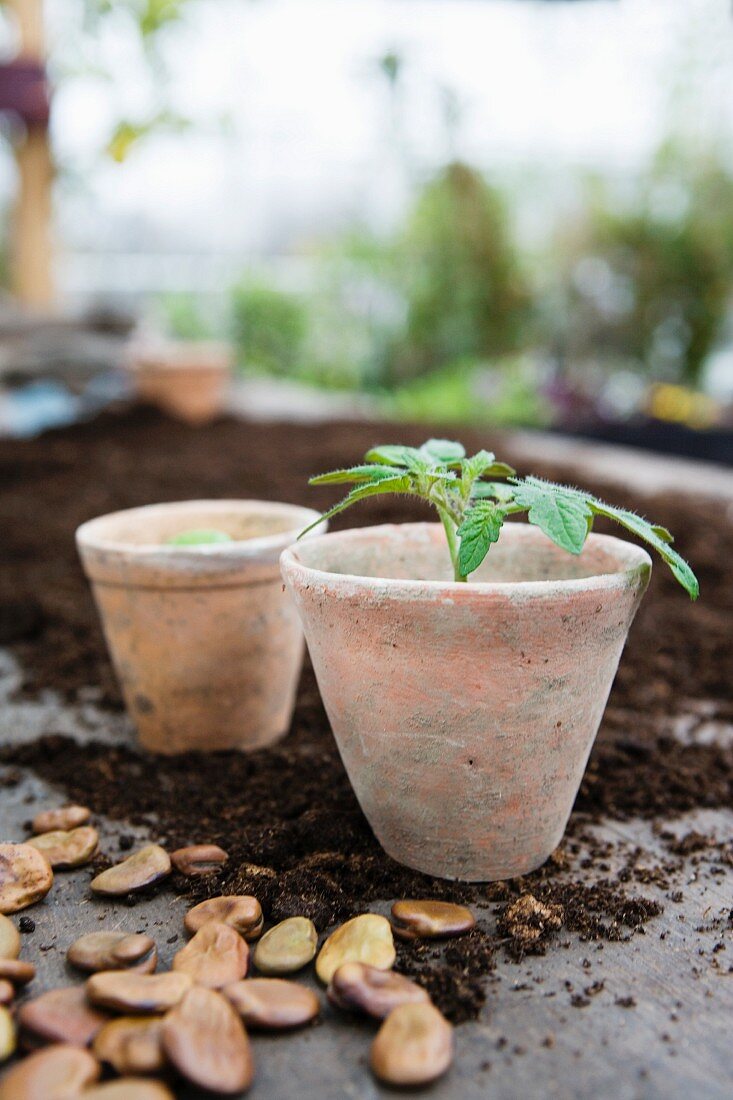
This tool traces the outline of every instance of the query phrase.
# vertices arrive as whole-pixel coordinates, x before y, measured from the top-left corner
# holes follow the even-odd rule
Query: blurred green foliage
[[[305,306],[298,298],[260,282],[246,281],[235,287],[232,293],[232,318],[233,336],[244,366],[278,376],[297,376],[307,330],[308,320]]]

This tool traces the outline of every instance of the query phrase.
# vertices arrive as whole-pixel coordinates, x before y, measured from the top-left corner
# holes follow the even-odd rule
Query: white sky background
[[[92,76],[61,80],[55,102],[53,134],[60,160],[78,172],[60,190],[59,215],[67,249],[236,252],[245,255],[296,250],[310,238],[358,221],[387,228],[401,213],[411,184],[445,161],[451,151],[507,178],[533,168],[534,187],[564,170],[593,167],[617,176],[641,167],[673,126],[695,137],[733,134],[733,23],[730,0],[597,0],[567,4],[522,0],[193,0],[183,23],[167,32],[165,56],[173,75],[170,100],[194,124],[190,133],[154,136],[119,166],[98,156],[113,124],[122,115],[143,116],[155,101],[135,40],[123,20],[110,20],[101,41],[86,44],[86,60],[109,72],[108,81]],[[79,41],[70,42],[72,0],[47,0],[53,56],[59,65],[79,63]],[[395,137],[387,88],[375,62],[390,49],[404,59],[404,82]],[[461,104],[460,121],[452,149],[441,104],[447,87]]]

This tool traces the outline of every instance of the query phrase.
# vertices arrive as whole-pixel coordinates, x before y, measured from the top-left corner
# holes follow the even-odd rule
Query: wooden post
[[[48,129],[44,124],[27,125],[26,136],[15,149],[18,172],[18,191],[13,220],[12,261],[13,292],[23,304],[36,309],[48,309],[53,306],[55,298],[52,271],[52,198],[53,164]],[[45,62],[46,53],[43,14],[43,0],[4,0],[16,20],[20,35],[19,57]]]

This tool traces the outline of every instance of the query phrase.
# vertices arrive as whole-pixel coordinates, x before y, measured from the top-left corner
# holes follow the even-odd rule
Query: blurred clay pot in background
[[[304,648],[298,615],[283,588],[278,566],[279,555],[318,514],[309,509],[286,504],[248,500],[224,500],[160,504],[113,513],[87,522],[77,530],[77,544],[86,574],[90,580],[111,655],[129,711],[145,748],[161,753],[238,748],[246,751],[273,743],[289,729]],[[233,541],[191,546],[165,545],[171,537],[203,528],[228,534]]]
[[[606,703],[631,622],[648,583],[652,563],[643,549],[615,538],[592,534],[577,558],[561,550],[532,525],[510,522],[470,583],[453,582],[443,528],[437,524],[390,525],[328,534],[290,547],[281,558],[283,575],[300,613],[320,690],[347,772],[366,817],[388,855],[411,868],[439,877],[475,881],[511,878],[540,867],[561,840]]]
[[[173,416],[193,425],[206,424],[223,412],[232,370],[232,350],[224,343],[188,342],[173,342],[164,344],[134,345],[128,357],[128,363],[137,396],[142,401],[156,405]]]

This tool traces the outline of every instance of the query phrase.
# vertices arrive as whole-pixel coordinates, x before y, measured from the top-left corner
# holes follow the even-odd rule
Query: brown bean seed
[[[70,830],[86,824],[91,816],[89,808],[74,804],[70,804],[59,808],[43,811],[36,815],[32,822],[32,833],[36,835],[57,830]]]
[[[387,1084],[401,1086],[416,1086],[428,1084],[444,1074],[450,1066],[453,1056],[453,1029],[433,1004],[403,1004],[394,1009],[385,1020],[373,1042],[370,1057],[371,1068],[377,1077]]]
[[[248,1037],[241,1021],[231,1004],[219,993],[200,986],[194,986],[177,1006],[165,1017],[162,1027],[162,1041],[165,1054],[178,1071],[192,1083],[204,1089],[227,1094],[246,1090],[252,1082],[254,1071],[253,1060]]]
[[[105,896],[121,896],[148,887],[169,875],[171,871],[170,858],[165,850],[158,845],[152,844],[144,847],[120,863],[111,867],[97,875],[90,884],[93,892]]]
[[[230,925],[242,936],[249,941],[256,939],[261,933],[263,925],[263,916],[260,904],[256,898],[246,895],[224,895],[206,900],[193,907],[184,918],[185,929],[190,934],[197,932],[204,924],[212,920]]]
[[[120,1076],[157,1073],[165,1067],[165,1059],[161,1044],[161,1031],[162,1017],[123,1017],[109,1022],[98,1032],[93,1044],[93,1052],[98,1059],[111,1065]]]
[[[13,923],[9,918],[0,913],[0,959],[14,959],[19,956],[21,943],[19,932]]]
[[[15,986],[8,980],[3,977],[0,981],[0,1005],[7,1006],[11,1005],[15,997]]]
[[[98,849],[99,839],[97,830],[89,825],[68,831],[58,830],[49,832],[33,837],[27,843],[41,852],[55,870],[67,870],[82,866],[90,861]]]
[[[12,1056],[16,1049],[17,1043],[17,1037],[15,1024],[11,1013],[7,1007],[0,1005],[0,1064]]]
[[[36,969],[34,965],[23,960],[15,959],[0,959],[0,978],[12,982],[15,986],[24,985],[31,981],[35,977]]]
[[[32,1054],[14,1066],[0,1082],[0,1100],[75,1100],[85,1088],[99,1078],[101,1067],[95,1058],[87,1051],[77,1046],[62,1044],[54,1044]]]
[[[154,972],[157,964],[157,949],[153,940],[145,934],[130,934],[122,932],[95,932],[84,935],[75,941],[68,949],[67,958],[70,964],[83,971],[90,973],[115,970],[128,970],[146,974]]]
[[[43,898],[49,891],[53,882],[53,873],[48,863],[37,849],[25,843],[18,844],[4,843],[0,845],[0,913],[12,913],[30,906]]]
[[[390,923],[385,917],[371,913],[358,916],[346,922],[330,935],[321,949],[316,962],[316,973],[324,984],[328,984],[336,970],[345,963],[352,961],[363,962],[382,970],[389,970],[394,963],[396,955]]]
[[[195,845],[176,850],[171,855],[171,861],[176,870],[187,876],[198,876],[210,874],[220,869],[228,861],[228,853],[216,845]]]
[[[118,971],[105,971],[92,976],[86,983],[86,996],[91,1003],[128,1014],[162,1014],[178,1003],[191,986],[191,979],[188,974],[170,972],[150,975]]]
[[[98,1085],[83,1093],[79,1100],[175,1100],[174,1095],[167,1086],[158,1081],[136,1077],[125,1077]]]
[[[212,921],[203,925],[183,949],[175,955],[172,964],[173,971],[188,974],[195,983],[214,989],[238,980],[246,975],[249,963],[249,949],[245,941],[230,925]]]
[[[359,962],[351,962],[343,965],[334,973],[327,991],[328,1000],[337,1007],[348,1010],[360,1010],[377,1019],[383,1019],[396,1007],[402,1004],[427,1003],[430,999],[426,990],[403,975],[377,969]]]
[[[419,900],[396,901],[392,907],[393,927],[395,934],[404,939],[431,938],[442,938],[460,935],[471,930],[476,924],[475,918],[469,909],[464,906],[441,901]]]
[[[303,1026],[315,1018],[320,1012],[320,1003],[316,994],[311,990],[295,982],[277,978],[256,978],[237,982],[225,987],[222,992],[233,1005],[246,1026],[271,1030],[285,1030]]]
[[[78,1046],[88,1046],[109,1017],[88,1005],[83,986],[70,986],[48,991],[20,1006],[18,1013],[18,1021],[23,1031],[33,1041],[69,1043]]]
[[[301,969],[315,957],[317,946],[317,931],[312,921],[304,917],[290,917],[269,929],[256,946],[254,954],[254,963],[263,974],[278,975],[292,973]]]

